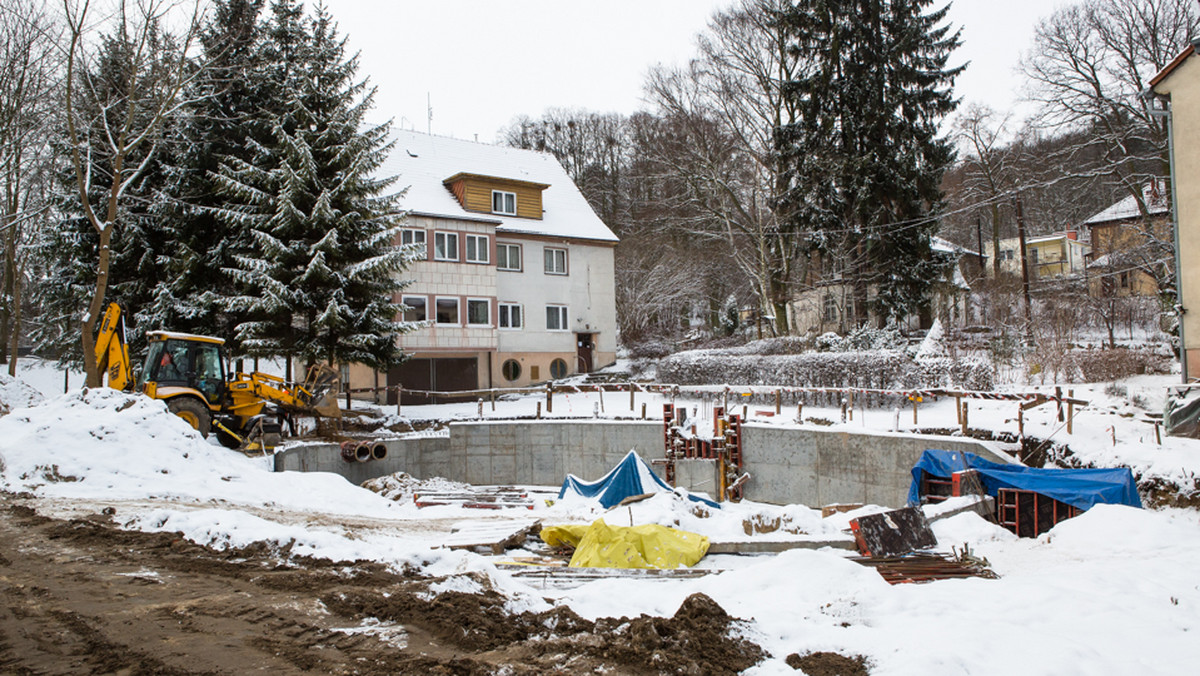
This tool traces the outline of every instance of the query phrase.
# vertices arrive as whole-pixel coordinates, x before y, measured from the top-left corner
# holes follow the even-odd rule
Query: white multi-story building
[[[400,343],[410,360],[385,374],[364,368],[351,368],[351,387],[401,386],[406,390],[453,391],[522,386],[598,369],[615,361],[617,330],[614,283],[614,248],[618,239],[596,214],[561,165],[549,154],[405,131],[394,133],[395,146],[381,173],[399,176],[397,186],[406,187],[401,203],[408,213],[401,243],[424,243],[426,256],[401,274],[412,282],[395,300],[407,306],[406,319],[430,321],[432,325],[401,337]]]

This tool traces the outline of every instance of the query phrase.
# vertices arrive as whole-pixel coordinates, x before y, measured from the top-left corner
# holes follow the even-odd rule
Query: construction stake
[[[1068,396],[1072,401],[1068,401],[1067,414],[1067,424],[1066,429],[1068,435],[1072,434],[1073,430],[1074,400],[1074,392],[1073,389],[1068,391]]]
[[[630,390],[630,408],[631,414],[635,409],[635,386],[631,382],[629,386]]]
[[[775,392],[775,412],[777,416],[781,414],[781,390],[777,389]]]
[[[552,413],[552,402],[553,390],[552,385],[548,383],[546,389],[546,409],[547,413]]]
[[[542,415],[542,406],[541,402],[537,402],[536,415],[536,419],[541,419]]]
[[[961,426],[963,423],[962,397],[959,395],[955,395],[956,407],[957,421]]]
[[[645,402],[643,402],[641,410],[641,417],[644,421],[646,419],[647,411],[647,406]]]
[[[962,402],[960,413],[962,433],[965,437],[968,433],[969,425],[969,411],[967,402]]]
[[[849,421],[853,422],[854,416],[854,391],[850,389],[848,396],[848,415]]]
[[[401,414],[401,410],[402,394],[403,390],[402,386],[397,386],[396,391],[397,402],[396,403],[396,413],[398,416]]]

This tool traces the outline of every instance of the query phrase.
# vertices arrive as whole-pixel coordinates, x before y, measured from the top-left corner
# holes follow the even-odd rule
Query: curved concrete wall
[[[508,484],[559,485],[568,472],[589,480],[603,476],[632,448],[648,461],[662,457],[662,423],[631,421],[499,421],[451,424],[449,437],[423,437],[386,440],[390,452],[385,460],[347,464],[335,444],[309,444],[284,450],[275,456],[275,471],[332,471],[355,483],[401,471],[420,478],[439,477],[481,485]],[[781,504],[804,504],[815,507],[835,503],[872,503],[895,507],[904,505],[911,477],[910,471],[924,449],[933,448],[973,452],[995,462],[1015,462],[992,444],[965,438],[878,433],[872,434],[804,427],[746,425],[743,429],[744,469],[753,476],[745,486],[746,499]],[[679,464],[677,473],[678,485],[715,495],[716,462],[697,460]],[[654,468],[662,476],[661,465]]]

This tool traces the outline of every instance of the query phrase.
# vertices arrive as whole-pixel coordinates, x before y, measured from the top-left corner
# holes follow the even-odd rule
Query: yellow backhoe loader
[[[169,409],[206,437],[213,431],[223,445],[249,452],[273,449],[280,441],[283,423],[295,414],[334,418],[341,417],[335,398],[339,386],[339,373],[326,364],[310,367],[304,383],[291,383],[270,374],[231,372],[225,358],[223,338],[153,330],[147,334],[149,346],[146,362],[139,379],[140,391],[150,397],[166,401]],[[130,391],[135,383],[119,305],[110,303],[102,320],[95,350],[99,368],[107,374],[109,387]]]

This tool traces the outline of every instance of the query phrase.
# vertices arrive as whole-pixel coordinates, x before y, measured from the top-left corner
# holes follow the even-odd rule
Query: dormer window
[[[516,215],[516,194],[511,192],[492,190],[492,212],[497,214]]]

